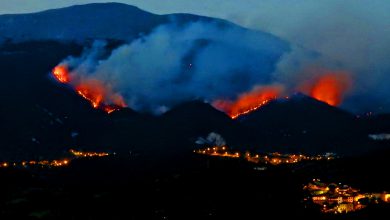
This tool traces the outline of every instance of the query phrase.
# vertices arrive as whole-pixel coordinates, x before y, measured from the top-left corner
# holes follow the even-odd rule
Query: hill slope
[[[338,108],[329,105],[302,94],[296,94],[288,99],[276,100],[261,108],[254,112],[239,118],[241,123],[255,131],[259,134],[259,141],[267,145],[278,146],[290,147],[294,149],[309,151],[336,151],[345,153],[349,151],[352,143],[360,142],[355,137],[367,137],[361,135],[359,123],[356,117],[352,114]]]

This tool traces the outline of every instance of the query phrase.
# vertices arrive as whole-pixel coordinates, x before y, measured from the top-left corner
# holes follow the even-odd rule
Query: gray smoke
[[[207,144],[213,146],[226,146],[226,142],[224,138],[219,134],[214,132],[212,132],[208,134],[207,138],[200,137],[196,140],[196,144]]]
[[[183,27],[175,24],[163,25],[159,27],[149,35],[135,40],[114,50],[108,58],[102,59],[104,45],[100,41],[78,58],[71,57],[63,61],[72,69],[74,74],[92,76],[110,84],[114,91],[119,93],[123,96],[130,107],[136,110],[158,113],[182,102],[193,99],[202,99],[208,101],[212,101],[219,98],[233,99],[241,93],[249,90],[256,85],[269,84],[272,80],[272,75],[281,56],[290,48],[286,42],[265,33],[252,31],[234,26],[222,25],[215,23],[194,22]]]
[[[282,61],[280,69],[274,78],[289,82],[297,80],[293,77],[307,77],[316,74],[316,68],[327,68],[351,72],[354,83],[352,90],[347,96],[342,107],[358,112],[372,111],[377,112],[390,111],[390,64],[389,60],[390,50],[390,0],[319,0],[315,1],[301,0],[288,1],[284,0],[246,0],[244,5],[241,1],[231,0],[209,0],[191,1],[187,3],[179,4],[180,0],[174,0],[162,6],[150,3],[154,0],[146,1],[131,0],[140,6],[161,13],[187,12],[226,19],[249,28],[268,32],[287,40],[294,45],[300,45],[292,50],[291,54],[283,56],[288,60]],[[302,52],[302,47],[319,52],[322,58],[317,57],[317,60],[307,59],[307,54]]]
[[[105,43],[97,42],[80,57],[71,57],[63,61],[77,74],[96,78],[108,84],[115,92],[122,95],[130,108],[139,111],[144,111],[160,114],[182,102],[194,99],[200,99],[211,102],[217,99],[235,100],[241,93],[250,91],[256,86],[276,84],[283,84],[287,93],[295,92],[300,83],[319,74],[323,74],[326,70],[347,72],[351,74],[353,81],[352,89],[346,95],[342,107],[357,112],[372,110],[376,112],[390,109],[390,102],[387,94],[390,94],[390,87],[386,85],[390,78],[390,66],[384,59],[384,53],[373,53],[377,51],[387,51],[388,45],[384,44],[382,50],[378,50],[379,45],[370,45],[362,39],[358,41],[362,44],[354,52],[353,47],[358,42],[350,42],[346,39],[335,41],[335,46],[330,42],[326,41],[326,47],[319,45],[315,46],[320,52],[287,43],[281,39],[265,33],[248,30],[232,25],[223,25],[215,23],[194,22],[184,26],[173,23],[160,26],[150,34],[139,38],[114,50],[109,56],[105,58]],[[365,39],[374,39],[374,35],[367,35],[366,30],[362,30]],[[365,58],[361,52],[365,50],[374,56]],[[343,44],[350,49],[343,50]],[[307,45],[313,44],[309,38]],[[337,23],[337,30],[341,29]],[[301,38],[305,38],[304,32]],[[381,43],[385,42],[382,37]]]
[[[342,106],[352,111],[372,111],[377,112],[390,110],[390,88],[387,84],[390,80],[390,62],[388,61],[390,53],[390,1],[386,0],[371,1],[367,0],[342,0],[306,1],[302,0],[296,1],[258,1],[252,0],[252,7],[258,6],[259,11],[251,11],[245,16],[236,16],[232,19],[241,24],[252,28],[264,30],[288,40],[293,44],[302,46],[322,53],[320,59],[310,63],[301,52],[292,50],[290,57],[285,56],[289,60],[283,62],[283,71],[277,74],[280,78],[290,80],[296,74],[290,74],[297,70],[297,63],[318,67],[330,67],[350,72],[354,80],[353,89]],[[302,64],[301,72],[308,71]],[[329,60],[333,60],[329,66]],[[230,10],[236,11],[231,7]],[[298,61],[295,63],[291,60]]]

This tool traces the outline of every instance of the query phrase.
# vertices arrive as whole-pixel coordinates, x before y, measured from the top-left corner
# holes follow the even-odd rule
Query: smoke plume
[[[207,144],[213,146],[226,146],[226,142],[224,138],[219,134],[214,132],[212,132],[208,134],[207,138],[199,137],[196,141],[195,143],[198,144]]]
[[[160,26],[147,36],[143,36],[119,47],[112,51],[107,51],[105,43],[98,41],[79,57],[70,57],[64,60],[60,65],[67,66],[71,72],[71,77],[76,78],[84,85],[99,85],[99,91],[88,87],[88,91],[98,92],[102,89],[105,93],[101,102],[108,105],[128,106],[135,110],[160,114],[182,102],[194,99],[200,99],[211,103],[217,108],[227,113],[233,118],[250,111],[258,108],[272,99],[287,96],[295,92],[301,92],[332,105],[339,105],[346,106],[354,110],[359,109],[360,102],[354,102],[357,92],[356,88],[361,80],[342,63],[331,57],[294,45],[268,34],[241,28],[237,26],[218,23],[193,22],[185,25],[173,23]],[[79,92],[80,88],[75,88]]]
[[[217,99],[235,99],[238,95],[251,89],[257,85],[266,85],[272,82],[271,73],[275,70],[277,62],[284,53],[289,50],[289,45],[283,41],[270,35],[241,28],[235,26],[229,27],[224,27],[215,23],[207,23],[195,22],[184,27],[173,24],[160,26],[151,34],[135,40],[114,50],[108,58],[101,58],[104,53],[104,43],[97,43],[79,58],[71,57],[65,60],[62,65],[67,65],[80,78],[92,78],[110,85],[113,91],[120,93],[129,107],[139,111],[146,111],[156,113],[160,110],[169,108],[181,102],[193,99],[202,99],[210,102]]]

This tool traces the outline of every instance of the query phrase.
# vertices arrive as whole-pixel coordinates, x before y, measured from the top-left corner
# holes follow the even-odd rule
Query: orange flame
[[[72,85],[78,94],[90,102],[93,108],[98,108],[103,110],[108,113],[113,113],[111,112],[127,106],[123,98],[120,94],[116,93],[112,90],[111,86],[105,84],[101,81],[97,79],[93,78],[81,78],[80,76],[74,75],[71,79],[68,69],[67,65],[58,65],[53,69],[52,74],[59,82]]]
[[[330,73],[326,73],[314,79],[314,81],[310,81],[305,83],[301,86],[301,90],[305,93],[320,101],[322,101],[328,104],[333,106],[337,106],[341,104],[344,98],[346,92],[350,91],[352,84],[352,80],[349,74],[345,72],[332,72]]]
[[[98,108],[101,104],[103,99],[104,89],[104,87],[96,80],[91,80],[87,83],[82,83],[75,87],[76,90],[78,94],[84,98],[89,101],[94,108]]]
[[[69,72],[67,66],[63,65],[57,65],[52,71],[52,72],[54,76],[59,82],[64,83],[69,83],[70,81]]]
[[[104,110],[109,113],[115,110],[119,107],[126,107],[125,103],[122,96],[118,94],[113,92],[110,86],[106,86],[100,81],[96,79],[87,79],[75,87],[75,88],[79,95],[80,95],[89,101],[94,108],[100,108]],[[105,100],[110,101],[113,105],[108,105],[104,102]]]
[[[104,105],[102,108],[103,110],[109,114],[117,110],[119,110],[125,106],[110,105]]]
[[[270,86],[257,86],[251,92],[241,94],[236,101],[217,100],[213,102],[213,106],[218,109],[225,112],[233,119],[237,118],[242,115],[247,114],[255,110],[256,110],[270,102],[270,101],[280,97],[283,92],[284,88],[280,85],[274,85]]]

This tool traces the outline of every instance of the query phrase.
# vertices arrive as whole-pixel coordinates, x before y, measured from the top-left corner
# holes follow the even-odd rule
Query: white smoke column
[[[207,139],[211,144],[212,142],[214,146],[226,146],[226,142],[224,138],[219,134],[214,132],[212,132],[208,135]]]
[[[208,134],[207,138],[199,137],[196,141],[197,144],[207,144],[213,146],[226,146],[226,142],[224,138],[219,134],[214,132],[212,132]]]
[[[372,134],[368,135],[370,139],[378,141],[389,140],[390,140],[390,134],[382,133],[384,134]]]

